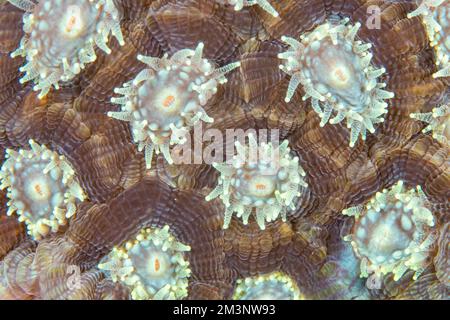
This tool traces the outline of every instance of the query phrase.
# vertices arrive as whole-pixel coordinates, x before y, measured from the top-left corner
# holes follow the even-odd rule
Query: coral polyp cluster
[[[450,76],[450,2],[443,0],[423,0],[418,8],[412,12],[408,14],[409,19],[416,16],[423,16],[423,21],[426,26],[431,46],[433,46],[436,52],[436,64],[439,70],[432,75],[436,78],[441,77],[446,77]]]
[[[270,14],[275,17],[279,16],[278,12],[273,8],[268,0],[219,0],[219,2],[226,4],[233,5],[235,10],[239,11],[243,9],[243,7],[248,6],[258,5],[264,10]]]
[[[360,134],[365,141],[366,129],[371,133],[375,132],[374,124],[384,121],[383,115],[387,112],[388,104],[383,100],[395,97],[393,93],[385,90],[386,84],[377,82],[378,78],[386,72],[385,68],[375,68],[372,64],[371,44],[357,40],[357,34],[361,24],[348,24],[349,19],[345,18],[339,22],[333,21],[323,23],[310,32],[300,36],[300,42],[293,38],[283,36],[281,40],[290,46],[289,51],[279,54],[279,58],[286,61],[279,67],[291,77],[286,96],[286,102],[290,101],[300,83],[306,93],[303,97],[304,101],[310,97],[312,107],[321,117],[320,127],[328,123],[336,124],[347,118],[347,127],[351,129],[350,138],[350,147],[354,146]],[[330,118],[334,113],[334,117]]]
[[[433,108],[432,112],[422,113],[414,113],[410,115],[412,119],[413,118],[428,123],[428,124],[422,131],[423,133],[432,132],[432,137],[444,144],[450,144],[450,106],[447,104],[439,107]]]
[[[169,230],[169,225],[162,228],[148,228],[141,230],[134,240],[129,241],[119,247],[114,248],[110,254],[104,258],[98,267],[108,273],[115,282],[122,282],[131,288],[131,294],[133,299],[138,300],[144,300],[181,299],[187,296],[188,279],[190,275],[189,262],[185,260],[185,252],[190,251],[190,247],[176,240]]]
[[[219,196],[225,206],[224,229],[228,228],[233,213],[236,212],[238,217],[242,218],[244,225],[248,223],[249,218],[253,212],[260,229],[265,230],[265,222],[275,221],[281,214],[282,221],[286,220],[287,211],[296,209],[296,200],[301,194],[301,187],[308,187],[302,177],[306,175],[299,163],[299,158],[291,155],[287,139],[279,146],[273,143],[257,142],[253,134],[248,135],[249,143],[243,146],[238,140],[235,144],[238,154],[232,158],[231,163],[213,163],[214,168],[220,172],[217,186],[206,198],[207,202]]]
[[[302,297],[300,292],[296,284],[291,278],[284,274],[279,272],[242,279],[237,280],[236,288],[233,295],[233,299],[238,300],[300,300]]]
[[[22,56],[26,58],[26,64],[19,69],[26,74],[20,80],[21,84],[33,80],[35,84],[34,91],[40,91],[39,98],[45,97],[52,87],[58,89],[61,82],[66,82],[72,79],[84,69],[85,65],[96,60],[95,45],[108,54],[112,51],[107,45],[111,33],[121,45],[125,44],[121,30],[119,13],[112,0],[40,0],[36,5],[30,0],[10,0],[11,3],[26,11],[23,17],[23,27],[25,34],[18,49],[11,54],[12,57]]]
[[[132,81],[125,83],[123,87],[114,89],[116,93],[124,96],[119,98],[112,98],[111,101],[122,106],[122,112],[108,112],[108,116],[121,120],[130,122],[133,137],[138,146],[139,151],[144,150],[147,169],[151,167],[153,152],[162,153],[168,163],[174,163],[170,154],[170,145],[177,144],[183,144],[189,131],[198,121],[213,122],[202,107],[217,91],[218,85],[226,83],[225,74],[240,66],[239,62],[232,63],[217,69],[206,59],[202,58],[204,45],[200,42],[195,50],[185,49],[176,52],[169,59],[167,54],[160,58],[139,55],[138,59],[150,67],[143,70]]]
[[[29,234],[36,239],[40,239],[51,231],[56,232],[62,226],[66,225],[68,221],[76,212],[76,203],[85,199],[84,193],[75,177],[75,172],[64,157],[31,140],[30,142],[31,150],[25,150],[15,151],[11,149],[6,150],[7,158],[2,167],[0,173],[1,182],[0,189],[7,189],[8,205],[8,215],[15,213],[19,216],[19,221],[25,221]]]
[[[361,277],[367,277],[372,274],[377,278],[392,272],[395,281],[399,280],[406,271],[410,269],[415,271],[413,279],[417,279],[429,263],[429,255],[436,239],[436,234],[432,227],[435,225],[435,219],[428,206],[428,200],[419,186],[415,189],[405,190],[401,180],[392,187],[376,194],[374,198],[365,206],[354,207],[344,210],[343,214],[356,216],[352,234],[343,239],[350,241],[356,254],[361,260]]]

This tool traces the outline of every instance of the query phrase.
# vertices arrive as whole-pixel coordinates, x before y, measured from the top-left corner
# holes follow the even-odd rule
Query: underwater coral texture
[[[449,244],[450,184],[450,1],[439,0],[0,0],[0,299],[448,299],[450,282]],[[227,132],[250,132],[245,140],[228,141]],[[277,132],[278,141],[262,141],[260,137]],[[234,156],[229,162],[218,158],[231,149]],[[251,150],[258,150],[258,160],[250,161]],[[214,162],[201,161],[205,154],[212,155]]]

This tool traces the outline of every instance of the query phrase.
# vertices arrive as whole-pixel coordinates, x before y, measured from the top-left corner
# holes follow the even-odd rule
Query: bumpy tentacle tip
[[[436,64],[438,71],[432,75],[433,78],[448,77],[450,76],[450,43],[448,40],[450,32],[450,26],[449,22],[450,16],[450,4],[448,1],[440,0],[433,1],[423,0],[417,9],[408,14],[408,18],[419,16],[421,16],[427,32],[430,44],[434,49],[436,54]]]
[[[433,108],[432,112],[422,113],[414,113],[410,114],[410,117],[416,120],[424,122],[428,124],[422,131],[424,133],[431,132],[434,139],[435,139],[444,144],[450,144],[450,108],[448,104],[445,104],[438,107]]]
[[[259,5],[264,11],[268,13],[274,17],[279,17],[279,13],[274,9],[268,0],[217,0],[219,3],[224,4],[232,5],[235,11],[239,11],[246,7],[250,6]]]

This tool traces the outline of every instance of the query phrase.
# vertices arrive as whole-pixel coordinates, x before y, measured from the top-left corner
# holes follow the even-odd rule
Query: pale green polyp
[[[338,23],[326,22],[301,37],[300,41],[286,36],[281,37],[282,41],[289,45],[289,50],[278,55],[283,62],[280,66],[282,70],[291,76],[285,99],[288,104],[298,87],[302,86],[305,93],[303,100],[311,99],[311,106],[321,119],[320,126],[324,127],[327,123],[337,124],[346,119],[350,133],[349,146],[354,147],[360,135],[365,141],[367,131],[374,133],[376,124],[384,121],[383,115],[387,113],[388,104],[383,100],[394,98],[394,93],[384,90],[386,85],[376,80],[386,72],[385,68],[375,68],[371,63],[372,55],[369,51],[373,45],[369,43],[363,43],[356,39],[357,33],[362,24],[358,23],[352,25],[348,24],[349,19],[345,18]]]
[[[129,121],[134,141],[138,146],[138,150],[144,152],[147,170],[151,168],[154,153],[161,153],[169,165],[173,163],[170,151],[170,146],[183,144],[190,129],[200,121],[210,123],[214,120],[209,117],[203,107],[217,91],[217,87],[226,82],[225,74],[240,67],[240,62],[235,62],[216,69],[207,59],[202,58],[204,43],[199,43],[195,50],[189,49],[183,49],[176,52],[169,58],[167,54],[161,58],[138,55],[137,59],[147,65],[132,81],[126,83],[120,88],[116,88],[114,92],[123,96],[112,98],[110,102],[121,105],[121,110],[117,112],[108,112],[108,116],[123,121]]]
[[[215,198],[220,198],[225,206],[224,221],[223,229],[228,229],[233,214],[242,219],[245,226],[248,222],[252,214],[260,228],[264,231],[266,222],[274,221],[280,217],[285,222],[288,211],[295,210],[297,200],[301,193],[302,188],[308,187],[302,177],[306,174],[298,163],[299,159],[291,155],[287,140],[277,147],[272,142],[258,144],[254,136],[249,135],[249,145],[242,145],[237,141],[235,145],[238,152],[243,158],[236,156],[232,164],[224,163],[215,163],[213,167],[221,173],[217,185],[206,198],[207,202]],[[255,164],[249,165],[251,150],[258,150],[258,158]]]
[[[76,180],[74,171],[64,156],[63,157],[30,139],[30,150],[24,150],[17,151],[10,149],[6,149],[7,159],[3,164],[0,173],[1,189],[7,189],[8,205],[7,215],[17,214],[20,221],[24,221],[27,227],[28,234],[35,239],[40,239],[52,231],[56,232],[61,226],[66,225],[71,217],[75,215],[77,203],[84,200],[86,196]]]
[[[52,88],[58,91],[60,83],[70,81],[83,70],[86,65],[96,60],[95,45],[108,54],[112,52],[107,45],[110,35],[116,38],[120,45],[124,45],[124,39],[121,31],[119,14],[112,0],[43,0],[35,4],[28,0],[15,0],[10,2],[14,5],[26,11],[23,17],[25,35],[20,44],[19,48],[12,53],[11,57],[21,56],[26,58],[26,64],[19,69],[26,74],[20,79],[20,83],[34,82],[33,90],[39,92],[38,97],[42,100]]]
[[[419,185],[416,189],[405,190],[401,180],[390,188],[377,193],[373,199],[366,205],[345,209],[342,214],[355,217],[355,231],[344,238],[345,241],[350,241],[356,254],[361,260],[361,277],[367,277],[373,274],[377,277],[392,273],[395,281],[399,280],[406,271],[411,270],[415,271],[414,279],[418,278],[428,264],[428,256],[436,240],[436,233],[434,229],[434,217],[428,206],[428,200]]]
[[[109,274],[114,282],[120,282],[127,286],[131,289],[131,295],[134,300],[176,300],[185,298],[188,294],[187,290],[191,273],[185,253],[191,250],[189,246],[177,241],[170,231],[169,225],[162,228],[152,228],[142,229],[136,237],[132,240],[119,247],[114,248],[111,253],[104,258],[98,266],[99,269]]]

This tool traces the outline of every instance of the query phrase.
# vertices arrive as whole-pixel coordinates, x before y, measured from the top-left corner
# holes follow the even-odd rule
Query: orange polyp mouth
[[[257,190],[265,190],[266,189],[266,185],[264,184],[256,184],[256,186],[255,186]]]
[[[164,99],[162,105],[163,103],[163,106],[167,108],[171,106],[175,100],[175,97],[171,95],[168,96]]]
[[[155,271],[158,272],[160,269],[160,263],[158,259],[155,259],[154,266]]]
[[[70,33],[73,29],[76,24],[77,20],[75,16],[71,16],[66,26],[66,32]]]
[[[35,185],[35,186],[34,188],[38,195],[39,194],[41,197],[43,194],[43,193],[40,185]]]
[[[343,69],[338,69],[335,71],[335,75],[337,78],[338,79],[343,82],[346,82],[348,79],[345,74],[342,70]]]

